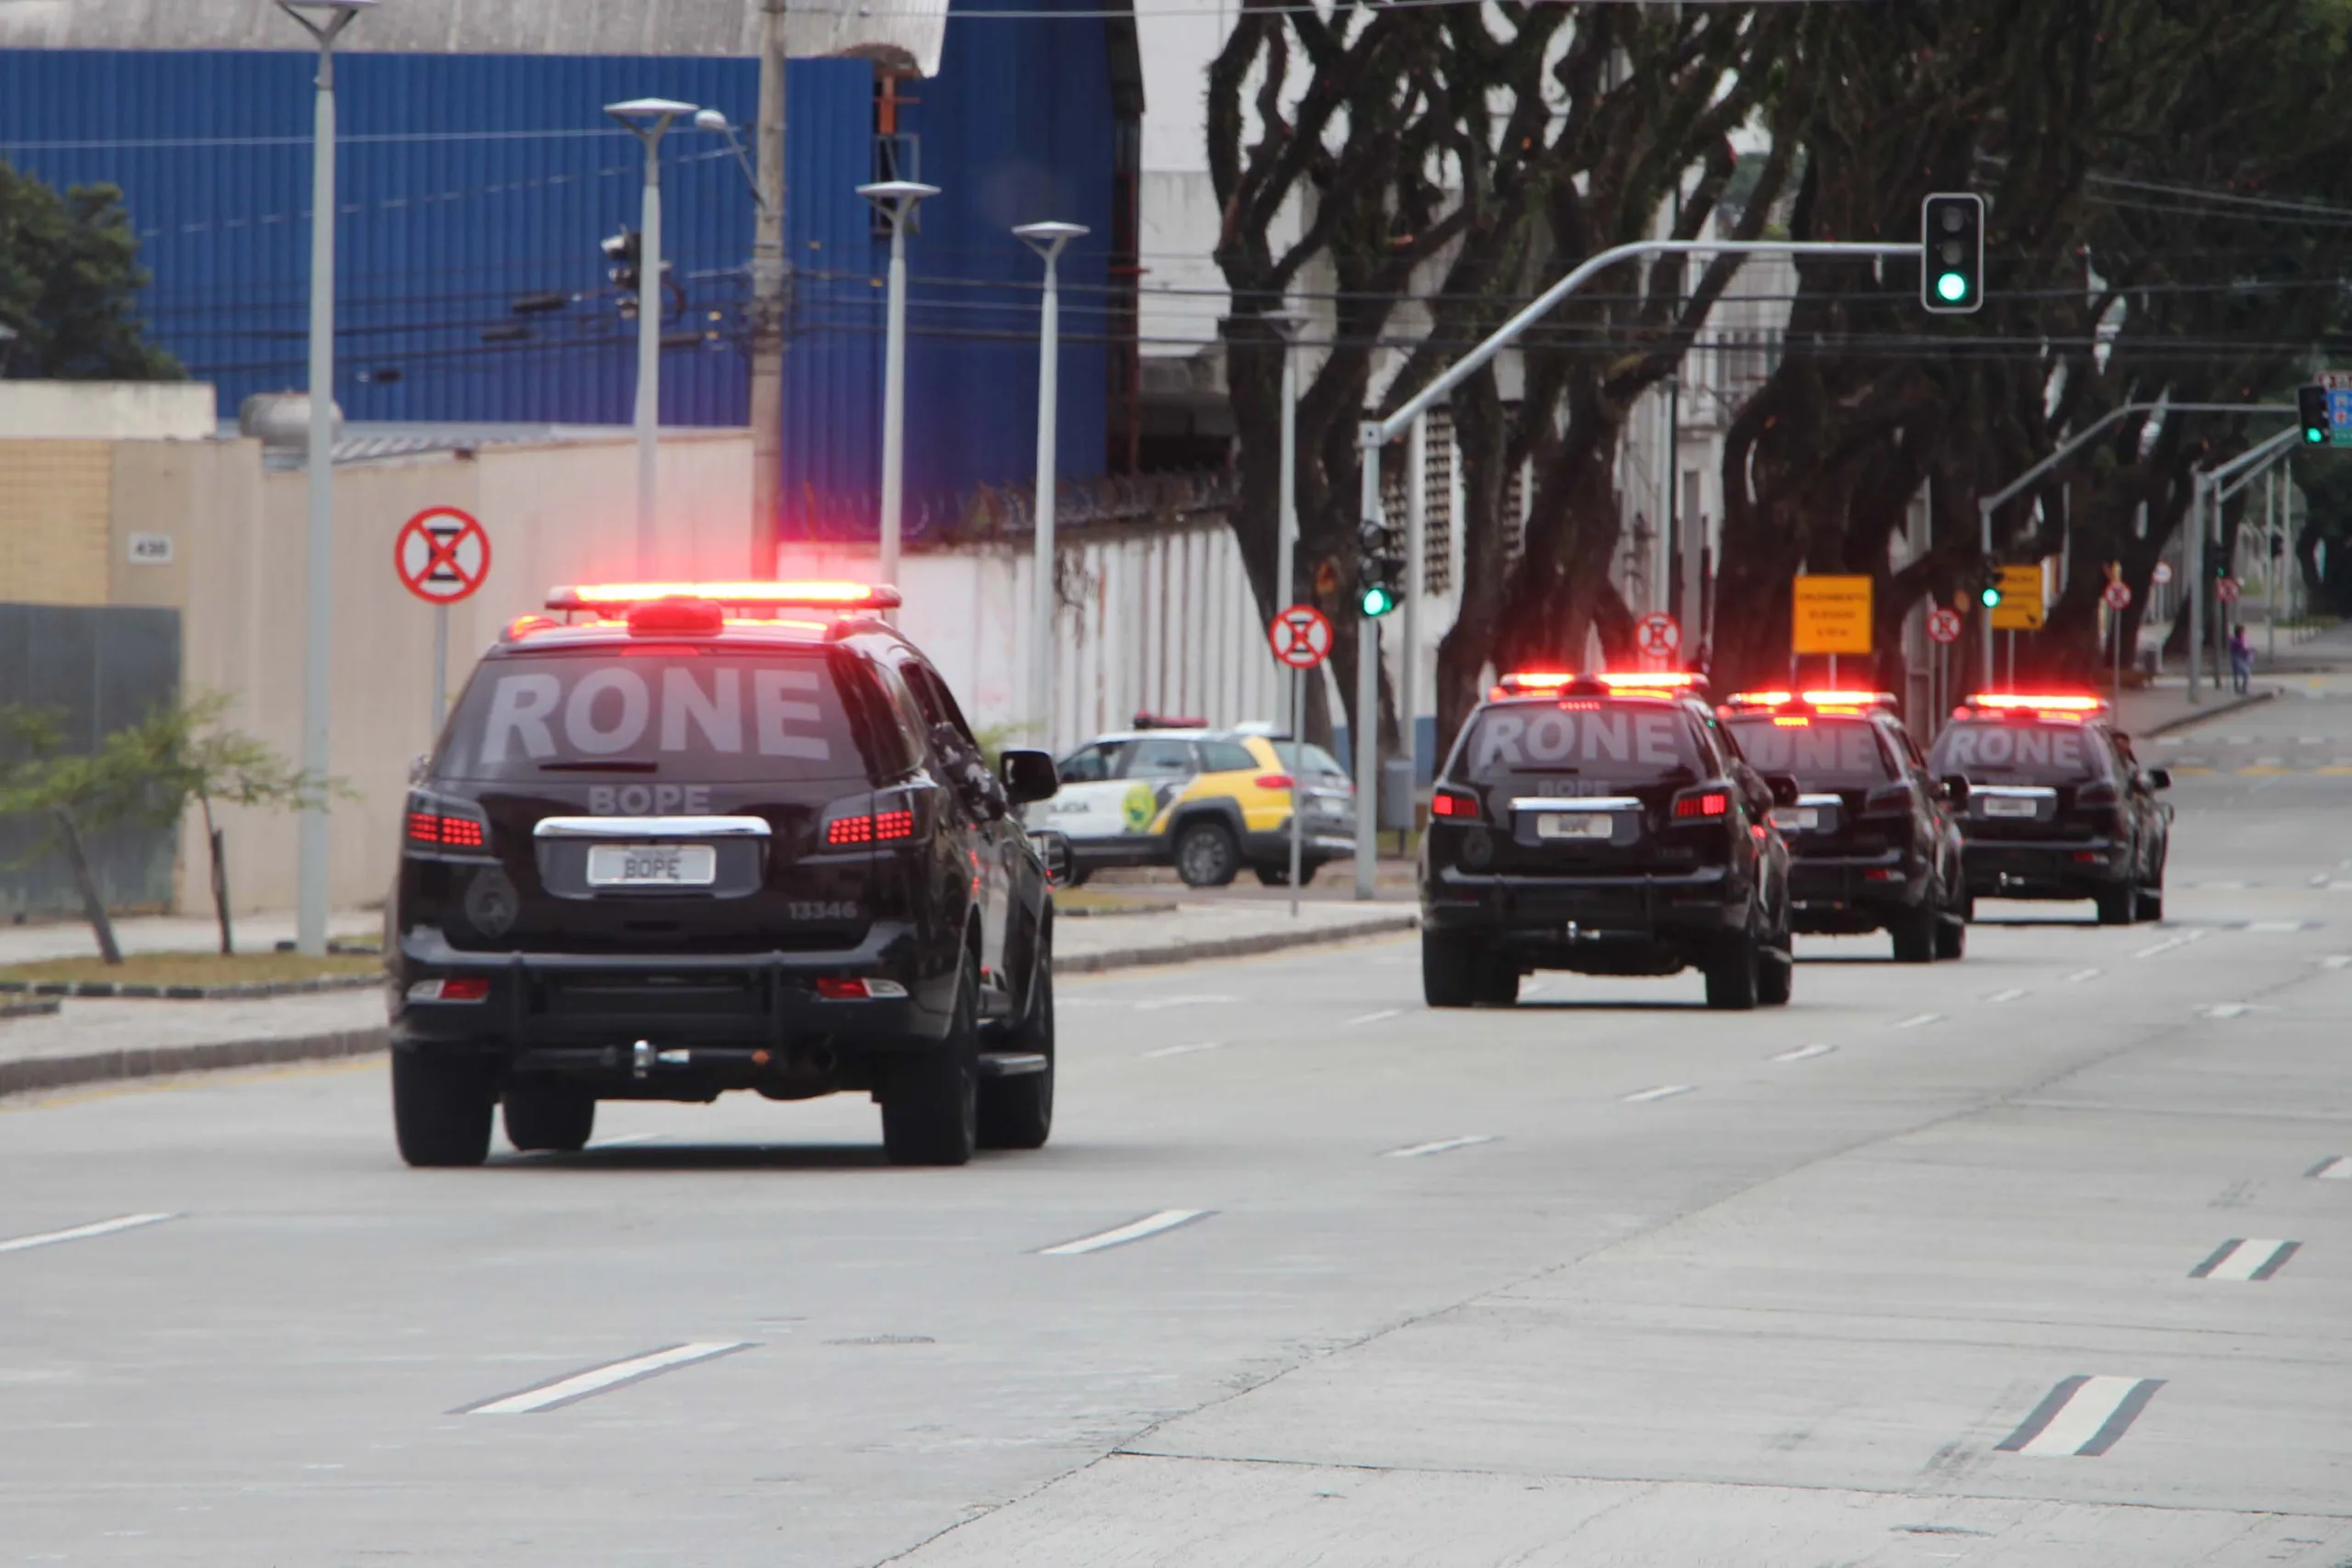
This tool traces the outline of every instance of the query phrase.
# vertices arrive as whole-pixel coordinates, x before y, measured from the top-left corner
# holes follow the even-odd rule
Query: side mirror
[[[1799,782],[1794,776],[1783,773],[1766,774],[1764,781],[1770,794],[1772,803],[1775,807],[1785,807],[1797,806],[1801,793]]]
[[[1051,798],[1058,792],[1059,781],[1053,758],[1046,751],[1013,749],[1003,751],[1000,759],[1001,776],[1010,801],[1016,807]]]
[[[1069,837],[1058,831],[1050,829],[1031,829],[1028,834],[1029,840],[1042,862],[1050,886],[1058,887],[1068,884],[1074,865],[1074,852]]]
[[[425,753],[419,753],[413,758],[408,770],[408,781],[411,785],[422,784],[428,775],[430,765],[430,755]]]
[[[1964,809],[1970,801],[1971,786],[1964,775],[1951,774],[1946,776],[1939,782],[1944,799],[1956,808]]]
[[[2168,769],[2163,766],[2147,769],[2145,778],[2150,788],[2159,791],[2168,790],[2172,787],[2173,780]]]

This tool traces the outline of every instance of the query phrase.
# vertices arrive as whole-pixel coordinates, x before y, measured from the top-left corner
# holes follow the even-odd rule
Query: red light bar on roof
[[[1620,671],[1597,673],[1592,678],[1613,689],[1631,688],[1645,690],[1690,688],[1701,684],[1704,678],[1693,671]]]
[[[1595,685],[1612,692],[1646,692],[1660,693],[1687,689],[1698,685],[1703,678],[1692,671],[1628,671],[1581,673],[1540,671],[1513,671],[1500,676],[1496,690],[1507,695],[1522,695],[1559,691],[1582,683],[1589,691]]]
[[[663,599],[699,600],[731,609],[758,609],[781,607],[855,610],[897,609],[904,601],[895,586],[840,581],[797,581],[648,582],[562,586],[549,590],[546,608],[561,611],[624,611],[632,606]]]
[[[1518,671],[1503,674],[1498,679],[1498,689],[1511,694],[1560,690],[1579,679],[1574,672],[1544,671]]]
[[[1795,699],[1793,694],[1786,690],[1736,693],[1727,697],[1722,705],[1726,708],[1751,707],[1775,707],[1788,705]]]
[[[2042,694],[1977,693],[1966,698],[1966,705],[2000,710],[2029,710],[2052,712],[2089,713],[2106,709],[2109,705],[2105,698],[2078,694]]]
[[[1804,702],[1816,706],[1864,707],[1894,705],[1897,701],[1895,694],[1884,692],[1846,691],[1837,690],[1816,690],[1802,693]]]

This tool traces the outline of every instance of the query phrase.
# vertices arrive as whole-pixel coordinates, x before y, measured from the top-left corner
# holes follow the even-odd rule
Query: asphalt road
[[[1703,1011],[1698,982],[1545,978],[1515,1013],[1424,1012],[1411,941],[1065,984],[1060,1129],[1050,1149],[941,1172],[886,1168],[866,1103],[605,1108],[601,1150],[455,1173],[405,1172],[391,1153],[381,1063],[215,1078],[0,1106],[0,1561],[112,1563],[1285,1564],[2314,1564],[2352,1561],[2352,681],[2322,685],[2147,750],[2182,768],[2168,925],[2098,931],[2084,908],[1988,905],[1962,964],[1896,969],[1879,941],[1804,942],[1793,1006],[1741,1017]]]

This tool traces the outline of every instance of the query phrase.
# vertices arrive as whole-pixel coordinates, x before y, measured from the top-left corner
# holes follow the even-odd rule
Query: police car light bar
[[[881,610],[899,607],[904,600],[897,587],[842,581],[803,581],[656,582],[565,586],[550,589],[545,608],[560,611],[624,611],[635,605],[663,599],[700,600],[733,609],[797,608],[854,610]]]
[[[1802,695],[1806,703],[1817,707],[1835,706],[1860,708],[1894,705],[1898,699],[1894,693],[1885,692],[1822,690],[1804,692]]]
[[[1580,678],[1575,673],[1552,671],[1520,671],[1503,674],[1498,678],[1498,690],[1515,694],[1530,692],[1554,691],[1566,687]]]
[[[1694,671],[1623,671],[1599,673],[1591,677],[1610,688],[1675,689],[1693,687],[1701,683],[1704,678]]]
[[[1794,694],[1783,690],[1736,693],[1728,696],[1721,705],[1724,709],[1783,706],[1794,701]]]
[[[1965,706],[2004,710],[2024,710],[2086,713],[2105,710],[2109,705],[2106,699],[2078,694],[2033,694],[1994,693],[1976,693],[1965,699]]]

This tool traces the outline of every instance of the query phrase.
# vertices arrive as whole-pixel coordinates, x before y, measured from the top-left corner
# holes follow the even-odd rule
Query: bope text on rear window
[[[1804,786],[1827,788],[1864,788],[1889,782],[1895,776],[1873,726],[1864,719],[1761,714],[1734,716],[1724,721],[1748,762],[1760,773],[1792,774]]]
[[[436,772],[447,777],[515,782],[576,773],[650,776],[717,783],[870,777],[827,651],[763,657],[676,654],[615,656],[607,649],[491,660],[477,669],[447,730]]]
[[[1973,780],[2054,784],[2101,780],[2108,776],[2104,748],[2080,725],[2004,721],[1958,721],[1948,727],[1939,737],[1929,757],[1931,772],[1938,775],[1961,774]]]
[[[1667,703],[1505,703],[1480,712],[1458,756],[1462,777],[1487,784],[1519,776],[1543,779],[1564,794],[1589,794],[1698,776],[1699,757],[1687,717]]]

